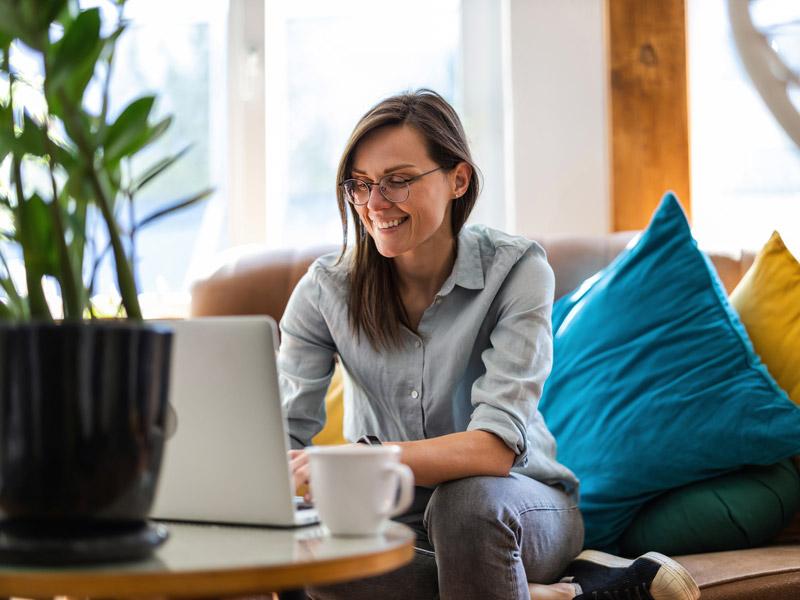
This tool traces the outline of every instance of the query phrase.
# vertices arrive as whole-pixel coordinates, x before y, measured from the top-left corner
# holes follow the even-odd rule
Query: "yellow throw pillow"
[[[800,404],[800,263],[785,246],[778,232],[774,232],[769,240],[756,257],[754,263],[731,294],[731,302],[737,311],[752,341],[755,350],[778,383],[795,403]]]
[[[343,399],[344,391],[342,369],[337,361],[334,373],[328,388],[325,399],[326,407],[326,423],[323,428],[312,440],[313,445],[331,445],[346,444],[347,442],[343,436]],[[303,496],[309,491],[307,485],[302,485],[295,490],[296,495]]]
[[[347,443],[343,435],[343,419],[344,409],[343,402],[344,390],[342,370],[338,362],[337,362],[334,374],[329,385],[325,399],[327,419],[324,427],[312,440],[313,445],[330,445],[343,444]]]

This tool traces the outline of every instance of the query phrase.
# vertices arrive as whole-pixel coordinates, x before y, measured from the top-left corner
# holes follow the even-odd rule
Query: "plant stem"
[[[44,145],[49,157],[48,163],[49,173],[52,189],[52,201],[50,205],[53,217],[53,224],[55,236],[55,242],[58,250],[61,276],[58,278],[61,286],[63,313],[65,319],[81,319],[83,315],[83,309],[79,288],[82,288],[82,277],[80,272],[76,274],[71,261],[66,243],[64,221],[62,217],[57,184],[54,171],[55,163],[55,154],[54,145],[49,136],[50,121],[47,115],[44,121]],[[46,79],[50,70],[47,58],[47,52],[43,52],[44,64],[44,74]],[[43,37],[43,47],[47,47],[48,41],[46,33]],[[48,115],[51,113],[48,106]]]
[[[82,279],[74,271],[65,239],[65,229],[60,206],[56,179],[54,173],[54,152],[52,146],[52,142],[49,138],[49,127],[45,124],[45,142],[49,155],[49,171],[53,195],[51,205],[56,242],[59,253],[59,260],[62,274],[61,283],[62,300],[64,313],[64,317],[68,319],[81,319],[83,315],[82,305],[78,289],[78,279],[82,283]]]
[[[97,195],[97,201],[107,226],[110,240],[114,254],[119,289],[128,318],[140,320],[143,318],[138,300],[137,289],[131,268],[125,252],[115,218],[106,192],[96,170],[92,167],[90,175],[93,187]]]
[[[31,316],[47,320],[53,320],[41,285],[41,281],[37,279],[31,269],[27,268],[31,263],[30,250],[26,244],[22,242],[23,259],[26,266],[25,270]],[[21,170],[21,158],[15,153],[12,160],[12,165],[17,201],[16,211],[17,231],[25,232],[25,224],[24,206],[25,201]],[[10,67],[8,53],[4,55],[4,66],[9,75],[9,103],[11,119],[9,124],[12,136],[15,136],[14,125],[14,98],[13,89],[16,78]]]
[[[114,254],[118,286],[128,317],[132,319],[142,320],[142,314],[138,300],[137,289],[131,268],[124,251],[115,217],[111,208],[111,194],[105,190],[95,165],[95,153],[82,134],[80,119],[76,119],[74,108],[62,90],[59,94],[61,102],[65,109],[65,114],[71,121],[72,130],[76,133],[74,140],[86,163],[91,184],[96,194],[96,202],[106,223]]]
[[[37,280],[32,270],[28,267],[31,263],[30,250],[26,244],[22,242],[23,257],[26,267],[26,280],[31,313],[32,317],[47,320],[53,320],[41,285],[41,280]],[[18,225],[20,230],[23,231],[25,226],[22,217],[24,210],[21,205],[25,202],[21,174],[21,160],[15,155],[13,159],[13,164],[15,184],[18,201]]]
[[[126,162],[128,169],[129,188],[125,190],[125,195],[128,205],[130,228],[129,238],[130,252],[130,261],[133,270],[134,278],[136,278],[136,270],[135,257],[137,256],[136,247],[136,226],[134,200],[134,194],[131,190],[132,180],[132,174],[133,170],[129,160]]]

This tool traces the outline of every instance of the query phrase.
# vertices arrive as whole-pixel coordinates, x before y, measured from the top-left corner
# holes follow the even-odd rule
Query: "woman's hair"
[[[338,166],[337,184],[351,177],[353,155],[360,141],[369,133],[381,127],[408,125],[413,126],[425,139],[428,155],[439,166],[449,170],[464,162],[468,163],[472,168],[468,189],[463,196],[453,201],[451,216],[452,233],[456,238],[473,208],[479,193],[479,179],[478,170],[472,159],[465,133],[457,113],[438,93],[428,89],[420,89],[384,99],[369,110],[357,123],[346,145]],[[356,243],[349,266],[349,285],[348,311],[350,324],[358,338],[363,333],[375,349],[399,348],[402,344],[400,324],[412,328],[400,296],[396,272],[393,261],[381,255],[360,219],[354,206],[349,204],[341,185],[337,185],[337,200],[343,229],[343,244],[340,262],[347,249],[348,227],[347,206],[354,221]]]

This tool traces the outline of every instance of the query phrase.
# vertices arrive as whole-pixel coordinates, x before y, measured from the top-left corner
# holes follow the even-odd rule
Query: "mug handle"
[[[394,463],[386,466],[385,470],[397,474],[400,494],[394,506],[388,506],[383,515],[390,518],[398,515],[406,511],[412,504],[414,497],[414,486],[415,484],[413,472],[408,466],[402,463]]]

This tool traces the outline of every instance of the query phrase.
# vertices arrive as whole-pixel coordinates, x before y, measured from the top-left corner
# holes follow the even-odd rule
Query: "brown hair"
[[[467,191],[452,203],[451,220],[453,235],[457,236],[475,205],[480,189],[478,170],[472,159],[464,131],[458,115],[442,96],[430,89],[420,89],[384,99],[369,110],[357,123],[346,145],[338,166],[337,184],[350,177],[353,154],[360,141],[370,132],[385,126],[411,125],[424,137],[430,158],[448,171],[464,161],[473,168]],[[400,296],[396,273],[393,261],[381,255],[360,219],[356,210],[347,200],[341,185],[337,185],[337,200],[343,229],[343,243],[340,261],[347,251],[348,224],[347,205],[353,218],[356,237],[355,246],[349,266],[348,312],[350,325],[358,337],[363,333],[375,349],[399,348],[401,344],[400,325],[412,328]]]

